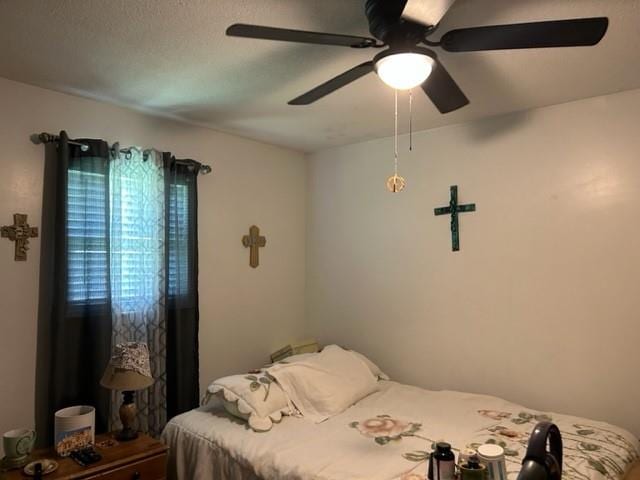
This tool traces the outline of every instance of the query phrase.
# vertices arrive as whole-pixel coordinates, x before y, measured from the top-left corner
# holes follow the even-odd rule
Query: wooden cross
[[[266,237],[259,235],[260,229],[254,225],[249,228],[249,235],[243,236],[242,241],[243,245],[250,248],[250,266],[255,269],[259,264],[259,247],[266,247]]]
[[[0,230],[0,234],[2,238],[7,238],[11,241],[15,241],[15,261],[27,261],[27,251],[29,248],[29,238],[34,238],[38,236],[38,229],[35,227],[30,227],[27,222],[27,214],[14,214],[14,224],[10,226],[2,226]]]
[[[458,212],[473,212],[477,209],[475,204],[458,205],[457,186],[450,186],[450,201],[448,207],[443,207],[435,208],[434,212],[436,216],[441,215],[450,214],[451,216],[452,251],[459,251],[459,233]]]

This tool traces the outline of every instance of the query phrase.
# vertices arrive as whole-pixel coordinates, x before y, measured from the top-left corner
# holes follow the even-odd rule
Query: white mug
[[[23,458],[29,455],[33,448],[36,437],[36,433],[34,430],[24,429],[16,429],[4,433],[3,438],[3,446],[5,454],[7,458]]]

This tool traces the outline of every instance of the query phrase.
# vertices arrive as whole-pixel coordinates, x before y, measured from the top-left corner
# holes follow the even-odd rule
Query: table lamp
[[[150,369],[149,352],[146,344],[137,342],[120,343],[115,346],[113,355],[100,382],[102,386],[109,389],[123,391],[123,402],[119,409],[119,415],[123,429],[116,434],[116,439],[122,441],[132,440],[138,437],[137,431],[134,427],[137,411],[134,401],[134,391],[147,388],[152,385],[154,381]]]

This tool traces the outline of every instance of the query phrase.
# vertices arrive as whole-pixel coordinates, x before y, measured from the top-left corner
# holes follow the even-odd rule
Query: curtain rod
[[[30,139],[34,144],[38,144],[53,143],[59,141],[60,137],[56,135],[51,134],[44,132],[38,134],[31,134]],[[88,151],[89,147],[88,145],[82,143],[69,140],[68,143],[74,145],[80,146],[81,151],[85,152]]]
[[[61,138],[59,136],[44,132],[38,134],[32,134],[29,139],[35,144],[42,144],[58,142]],[[211,173],[212,169],[209,165],[204,164],[200,164],[199,174],[200,173],[204,175]],[[69,140],[68,143],[72,145],[80,146],[81,151],[85,152],[89,150],[89,145],[78,142]],[[129,149],[121,149],[120,152],[125,153],[129,151]]]

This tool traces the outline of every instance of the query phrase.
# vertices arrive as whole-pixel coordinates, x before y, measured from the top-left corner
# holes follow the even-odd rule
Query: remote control
[[[82,466],[86,466],[90,464],[98,462],[102,459],[101,455],[97,453],[94,447],[92,446],[70,452],[70,457],[77,463]]]

